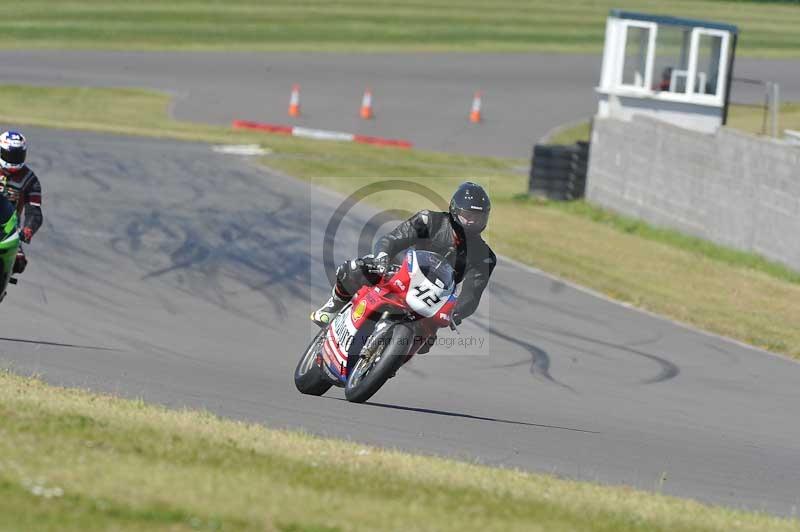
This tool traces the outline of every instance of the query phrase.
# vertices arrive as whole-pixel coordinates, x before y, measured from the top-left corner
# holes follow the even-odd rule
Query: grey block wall
[[[698,133],[645,117],[635,117],[631,122],[597,118],[594,123],[587,181],[587,200],[626,215],[637,217],[659,226],[672,228],[741,250],[756,252],[800,271],[800,148],[777,141],[759,138],[724,128],[714,135]]]

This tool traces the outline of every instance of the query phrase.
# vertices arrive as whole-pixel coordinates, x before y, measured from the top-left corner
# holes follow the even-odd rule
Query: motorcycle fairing
[[[323,367],[333,379],[346,382],[347,353],[358,331],[352,320],[353,301],[343,308],[328,327],[322,349]]]
[[[390,278],[382,280],[377,286],[363,286],[332,321],[327,330],[321,353],[323,370],[334,380],[343,384],[347,381],[347,371],[351,353],[358,354],[373,331],[376,323],[385,310],[395,311],[411,321],[421,318],[421,331],[431,335],[437,328],[449,326],[456,299],[452,286],[438,286],[429,280],[420,270],[415,250],[408,250],[402,266]],[[413,356],[413,350],[408,356]]]

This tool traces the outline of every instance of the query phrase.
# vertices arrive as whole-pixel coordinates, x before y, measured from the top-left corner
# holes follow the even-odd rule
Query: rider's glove
[[[24,227],[21,232],[20,235],[20,240],[25,243],[30,243],[30,241],[33,235],[33,231],[32,228],[28,227]]]
[[[4,186],[3,185],[2,190],[3,195],[11,202],[16,204],[19,196],[19,193],[14,189],[10,187]]]
[[[364,264],[367,270],[370,274],[381,275],[381,276],[385,274],[388,268],[388,262],[389,264],[388,256],[384,251],[373,257],[364,257]]]

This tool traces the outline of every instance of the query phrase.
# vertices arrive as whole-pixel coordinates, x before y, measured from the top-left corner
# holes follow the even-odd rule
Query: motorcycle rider
[[[16,206],[18,216],[24,216],[24,222],[20,231],[20,240],[28,244],[43,222],[43,216],[41,207],[42,195],[41,185],[37,176],[25,163],[27,148],[27,142],[24,136],[16,131],[5,131],[0,134],[0,192]],[[27,263],[27,259],[20,244],[12,273],[19,274],[25,270]]]
[[[325,327],[365,283],[375,284],[387,270],[394,256],[412,247],[439,253],[454,266],[456,284],[461,282],[461,289],[453,315],[453,322],[458,326],[464,318],[475,312],[497,261],[495,254],[480,236],[488,222],[491,205],[487,192],[479,185],[472,182],[465,182],[460,185],[452,197],[448,212],[420,211],[378,240],[374,250],[374,254],[345,262],[337,269],[336,278],[331,297],[322,307],[311,314],[310,319],[321,327]],[[420,352],[428,352],[430,342]]]

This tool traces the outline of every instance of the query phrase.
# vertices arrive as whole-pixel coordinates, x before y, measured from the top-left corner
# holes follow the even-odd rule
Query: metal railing
[[[749,78],[733,77],[733,83],[748,86],[754,86],[761,87],[763,91],[763,103],[757,103],[742,101],[731,101],[737,105],[759,107],[763,109],[761,135],[768,135],[778,138],[780,129],[779,125],[780,115],[780,88],[777,82]]]

